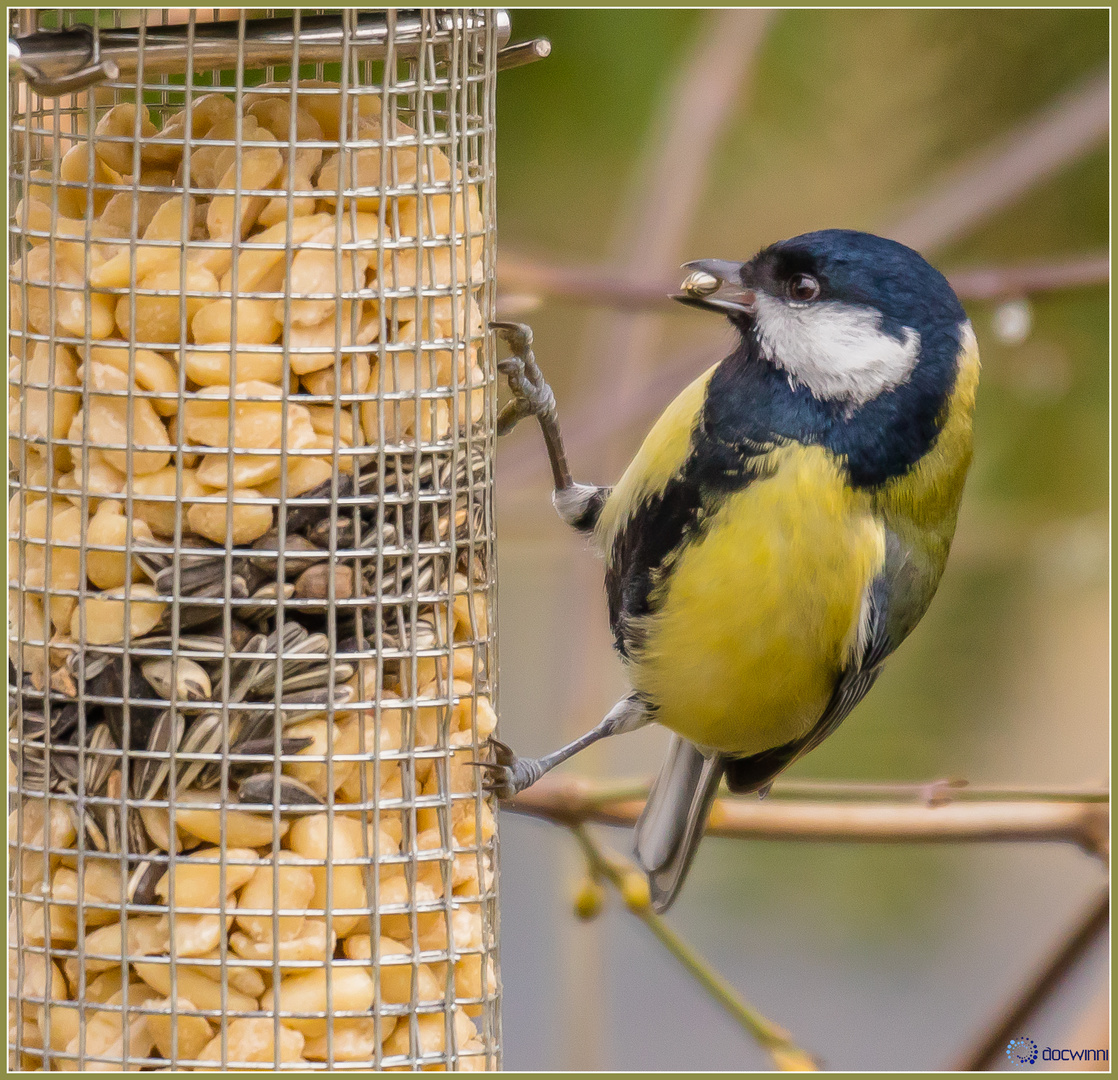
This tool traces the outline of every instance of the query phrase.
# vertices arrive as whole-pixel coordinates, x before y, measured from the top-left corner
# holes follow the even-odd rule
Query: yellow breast
[[[832,455],[822,448],[795,445],[774,450],[768,459],[773,472],[727,500],[698,541],[686,547],[665,581],[655,614],[643,621],[644,645],[632,659],[630,674],[634,687],[658,705],[657,721],[700,745],[739,755],[761,752],[806,734],[818,719],[856,642],[867,587],[884,562],[884,532],[872,515],[869,499],[848,488]]]

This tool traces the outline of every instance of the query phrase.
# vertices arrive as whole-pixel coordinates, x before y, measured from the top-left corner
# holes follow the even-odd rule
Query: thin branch
[[[1049,104],[1010,133],[951,170],[925,193],[900,210],[891,224],[880,230],[884,234],[926,253],[958,239],[1044,181],[1106,142],[1109,129],[1110,87],[1106,64],[1081,84]]]
[[[1085,956],[1094,942],[1104,933],[1109,923],[1109,889],[1104,889],[1065,937],[1059,942],[1049,958],[1007,1006],[972,1049],[962,1056],[953,1069],[960,1071],[982,1071],[991,1069],[996,1061],[1002,1060],[1009,1040],[1021,1034],[1040,1009],[1052,996],[1072,970]]]
[[[956,801],[1036,801],[1109,803],[1109,789],[1103,785],[1068,787],[997,785],[971,785],[966,779],[942,778],[930,781],[912,783],[782,779],[775,784],[767,798],[866,799],[913,799],[926,805],[937,806]],[[586,796],[600,804],[645,798],[649,790],[650,780],[620,780],[597,783]],[[731,795],[724,785],[721,794]]]
[[[1031,262],[1005,266],[962,268],[946,275],[962,300],[994,300],[1108,284],[1110,276],[1108,252],[1102,251],[1056,261]]]
[[[569,264],[565,266],[505,251],[501,256],[498,276],[505,294],[521,303],[524,297],[547,297],[610,307],[621,311],[637,311],[653,308],[671,311],[668,296],[679,290],[680,278],[651,280],[646,277],[628,277],[601,266]],[[1057,260],[1031,262],[1001,266],[962,268],[947,273],[947,277],[962,300],[988,301],[1106,284],[1109,280],[1109,256],[1103,251]]]
[[[766,797],[770,799],[806,798],[811,799],[912,799],[926,805],[937,806],[956,801],[1019,801],[1109,803],[1109,789],[1104,785],[1069,787],[994,785],[971,785],[966,779],[942,778],[930,781],[910,783],[784,779],[778,781]],[[645,798],[650,788],[650,780],[619,779],[594,784],[585,797],[599,805]],[[720,794],[731,795],[724,785]]]
[[[768,1052],[776,1068],[785,1071],[815,1071],[818,1067],[812,1056],[795,1044],[790,1034],[744,1001],[733,986],[706,963],[705,959],[680,938],[652,908],[647,883],[643,874],[635,865],[613,852],[605,849],[579,824],[572,831],[586,858],[591,875],[596,880],[606,880],[617,890],[629,909],[636,915],[714,1000],[760,1045]]]
[[[635,172],[613,245],[618,258],[629,267],[663,266],[677,257],[705,191],[711,161],[750,75],[773,12],[760,9],[717,9],[706,12],[697,40],[664,95],[662,106]]]
[[[1103,859],[1108,851],[1108,806],[1095,801],[991,801],[930,806],[911,803],[796,802],[770,799],[759,801],[721,798],[716,801],[707,830],[710,836],[820,842],[1069,842]],[[551,774],[505,804],[508,809],[573,827],[588,821],[629,827],[635,823],[643,806],[643,799],[607,803],[595,796],[597,786],[577,776]]]
[[[709,170],[722,136],[747,85],[773,12],[759,9],[718,9],[705,12],[697,38],[667,88],[635,169],[611,240],[609,259],[616,271],[627,277],[643,273],[666,274],[684,258],[684,244],[707,187]],[[640,393],[649,362],[659,342],[658,321],[646,310],[635,315],[610,311],[589,324],[582,352],[584,360],[598,365],[603,357],[610,358],[612,395],[618,402]]]

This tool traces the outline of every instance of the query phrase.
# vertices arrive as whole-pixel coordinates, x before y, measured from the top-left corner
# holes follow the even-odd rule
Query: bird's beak
[[[675,300],[688,305],[718,312],[728,315],[754,315],[757,293],[741,284],[741,273],[744,263],[712,259],[694,261],[683,264],[683,269],[691,271],[683,283],[681,292],[672,296]]]

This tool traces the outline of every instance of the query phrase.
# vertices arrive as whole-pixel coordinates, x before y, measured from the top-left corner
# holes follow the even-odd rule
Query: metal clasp
[[[121,74],[118,65],[110,59],[102,59],[99,54],[98,40],[90,27],[79,26],[65,32],[68,46],[84,46],[85,57],[74,70],[61,74],[47,74],[27,56],[28,44],[41,44],[40,39],[57,38],[56,34],[40,32],[18,40],[9,38],[8,45],[9,75],[15,68],[34,92],[44,97],[57,97],[80,92],[107,79],[116,79]]]

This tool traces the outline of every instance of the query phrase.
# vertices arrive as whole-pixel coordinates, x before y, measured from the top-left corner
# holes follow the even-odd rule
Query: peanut
[[[396,1016],[384,1016],[379,1018],[379,1035],[378,1030],[378,1020],[371,1017],[333,1020],[331,1032],[308,1038],[303,1054],[310,1060],[327,1061],[332,1051],[334,1061],[344,1062],[373,1061],[382,1040],[392,1033],[398,1021]]]
[[[223,1059],[222,1035],[218,1035],[197,1055],[201,1061],[224,1062],[228,1065],[263,1063],[276,1063],[275,1026],[271,1018],[239,1018],[230,1021],[226,1032],[225,1055]],[[303,1060],[304,1035],[286,1025],[280,1025],[279,1062],[297,1062]]]
[[[286,366],[282,352],[246,351],[236,350],[232,355],[236,358],[231,362],[231,351],[203,351],[195,350],[186,353],[185,368],[188,379],[201,386],[229,385],[234,377],[240,381],[261,381],[277,384],[281,382]]]
[[[325,1035],[327,1028],[327,977],[331,983],[333,1015],[364,1012],[370,1008],[374,999],[374,982],[367,968],[334,963],[329,970],[329,977],[325,968],[290,973],[281,978],[279,995],[279,1010],[285,1024],[308,1036]],[[319,1017],[293,1015],[321,1013]]]
[[[131,537],[135,540],[155,541],[152,531],[145,521],[139,518],[131,520],[123,515],[121,504],[113,500],[102,500],[89,524],[87,538],[86,570],[90,581],[100,589],[113,589],[123,585],[128,576],[134,581],[143,581],[143,572],[134,564],[131,574],[127,573],[124,553],[96,550],[102,547],[124,548]]]
[[[125,639],[125,596],[128,585],[104,591],[100,596],[85,596],[73,613],[70,625],[70,635],[73,640],[91,644],[112,644]],[[158,594],[150,585],[131,584],[127,602],[130,638],[137,638],[152,631],[162,616],[166,605],[154,599]],[[85,635],[81,633],[83,626],[83,610]]]
[[[208,804],[216,802],[213,792],[178,792],[176,800],[175,827],[212,844],[224,843],[243,848],[258,847],[271,842],[273,831],[271,817],[233,809],[207,809],[189,804]],[[250,875],[246,875],[239,885],[230,887],[230,891],[243,885]],[[286,825],[285,821],[281,826],[281,837],[285,835]],[[237,870],[238,877],[247,869],[243,867]],[[221,828],[224,819],[224,836]]]
[[[300,936],[305,920],[305,912],[314,893],[315,883],[309,868],[298,864],[298,857],[289,853],[281,853],[278,858],[280,863],[278,869],[268,865],[262,865],[242,889],[239,898],[240,907],[264,911],[264,915],[238,913],[236,923],[256,942],[271,941],[276,933],[280,941],[290,941]],[[279,911],[286,911],[294,913],[273,918],[273,902],[274,876],[278,876]]]
[[[155,135],[157,129],[151,120],[148,108],[144,107],[137,124],[137,108],[134,103],[123,102],[108,110],[102,117],[96,126],[95,152],[102,162],[120,174],[131,175],[135,170],[134,159],[139,160],[135,138],[137,132],[142,139]]]
[[[267,533],[272,527],[274,515],[271,507],[262,503],[255,503],[260,497],[254,490],[246,488],[232,488],[227,493],[231,506],[224,502],[196,503],[189,508],[187,516],[191,530],[219,545],[230,543],[237,545],[248,544]],[[269,836],[271,824],[268,818]]]
[[[129,485],[134,499],[133,510],[136,518],[146,523],[155,534],[166,537],[174,536],[177,513],[181,512],[183,530],[187,531],[187,512],[193,498],[208,494],[197,479],[195,470],[184,468],[180,473],[173,464],[156,472],[136,477]],[[179,478],[181,474],[181,491]]]
[[[259,856],[247,847],[228,847],[223,856],[220,847],[200,849],[188,856],[176,859],[174,865],[161,876],[155,887],[156,895],[167,902],[172,900],[176,908],[212,908],[222,894],[222,872],[224,869],[224,895],[229,896],[242,887],[254,874],[259,864]],[[176,824],[179,824],[180,812],[176,806]],[[173,899],[170,893],[173,885]]]
[[[204,308],[213,303],[212,295],[218,291],[218,281],[211,271],[188,260],[185,264],[185,274],[176,255],[172,264],[153,271],[140,279],[133,294],[120,297],[115,308],[115,319],[125,339],[160,344],[181,342],[185,330],[189,330],[196,315]],[[170,295],[153,295],[163,292]]]
[[[162,395],[159,399],[150,399],[154,410],[162,417],[173,415],[178,410],[178,373],[176,367],[162,354],[148,349],[136,348],[132,357],[129,345],[106,344],[90,347],[89,359],[94,362],[110,365],[126,375],[132,374],[138,388]]]
[[[282,330],[282,324],[276,321],[273,314],[273,301],[254,299],[237,299],[236,304],[236,343],[241,344],[270,344],[277,340]],[[233,301],[223,298],[211,302],[199,309],[191,324],[194,339],[197,344],[216,344],[227,343],[232,340],[234,310]]]
[[[189,1014],[196,1012],[196,1006],[189,999],[180,996],[173,1000],[169,998],[159,1001],[149,1002],[149,1007],[160,1012],[148,1014],[146,1018],[147,1026],[156,1047],[162,1056],[174,1062],[198,1058],[213,1036],[213,1029],[204,1017]],[[177,1036],[177,1053],[172,1053]]]

